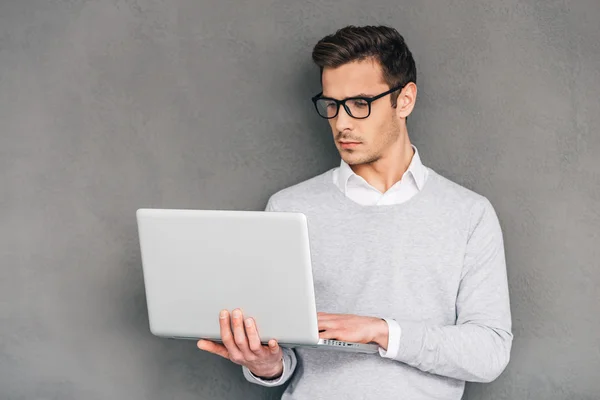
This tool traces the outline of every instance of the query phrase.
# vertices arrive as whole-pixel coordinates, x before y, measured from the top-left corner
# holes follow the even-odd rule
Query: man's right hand
[[[269,341],[268,346],[262,345],[254,318],[248,318],[244,321],[243,312],[236,308],[233,312],[233,323],[231,324],[228,310],[222,310],[219,317],[222,344],[202,339],[197,342],[198,348],[224,357],[237,364],[245,366],[256,376],[266,379],[276,379],[283,373],[282,351],[275,339]],[[230,328],[233,324],[233,332]]]

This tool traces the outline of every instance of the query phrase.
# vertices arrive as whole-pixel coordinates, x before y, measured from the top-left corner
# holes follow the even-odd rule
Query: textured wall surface
[[[263,389],[244,381],[239,366],[196,349],[194,342],[168,341],[153,337],[148,330],[135,217],[137,207],[262,209],[270,193],[324,171],[339,162],[327,124],[316,116],[309,98],[319,90],[318,75],[310,60],[310,49],[319,38],[347,24],[391,24],[405,36],[418,62],[419,98],[408,128],[426,164],[450,178],[489,197],[497,209],[505,234],[515,333],[512,361],[502,377],[488,385],[468,385],[466,399],[600,399],[600,160],[600,1],[565,1],[414,1],[254,0],[250,2],[193,0],[0,0],[0,399],[192,399],[277,398],[281,389]]]

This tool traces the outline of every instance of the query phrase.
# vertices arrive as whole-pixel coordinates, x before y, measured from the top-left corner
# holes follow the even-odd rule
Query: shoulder
[[[321,196],[327,195],[333,185],[332,176],[333,168],[318,175],[293,185],[280,190],[271,195],[268,201],[267,209],[273,211],[289,211],[300,208],[308,202],[313,203]]]
[[[454,181],[442,175],[436,171],[428,167],[429,177],[435,184],[439,195],[447,196],[446,200],[449,202],[459,202],[463,203],[465,202],[471,204],[484,202],[487,200],[485,196]]]
[[[438,173],[429,167],[429,176],[436,185],[436,197],[440,203],[452,210],[457,211],[470,221],[471,230],[484,219],[494,223],[497,219],[496,211],[490,200],[485,196],[454,181]]]

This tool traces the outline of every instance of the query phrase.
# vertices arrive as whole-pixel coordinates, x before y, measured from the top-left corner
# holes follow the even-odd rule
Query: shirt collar
[[[417,148],[413,144],[414,154],[408,168],[403,177],[410,175],[413,178],[418,190],[422,190],[425,180],[426,172],[419,155]],[[338,179],[338,186],[342,189],[343,193],[346,193],[348,180],[352,177],[363,179],[354,173],[350,166],[342,159],[340,165]]]

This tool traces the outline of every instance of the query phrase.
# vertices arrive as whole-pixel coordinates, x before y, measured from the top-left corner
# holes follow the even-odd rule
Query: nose
[[[352,130],[353,124],[353,119],[347,112],[343,106],[340,106],[337,117],[336,115],[335,127],[338,132],[342,132],[346,130]]]

